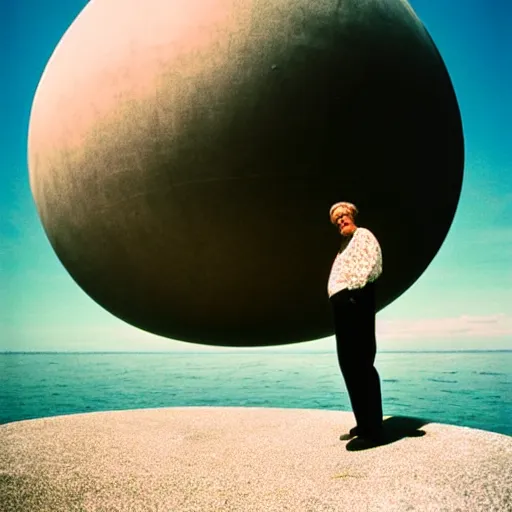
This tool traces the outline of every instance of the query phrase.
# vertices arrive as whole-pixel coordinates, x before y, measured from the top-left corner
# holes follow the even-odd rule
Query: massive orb
[[[155,334],[191,342],[223,346],[270,346],[316,339],[333,333],[326,288],[329,270],[341,240],[328,220],[330,204],[345,199],[360,207],[359,223],[375,232],[383,248],[384,270],[378,289],[378,309],[385,307],[415,282],[437,253],[453,220],[461,189],[464,152],[460,112],[446,67],[425,28],[405,0],[249,0],[91,0],[59,42],[43,74],[34,99],[29,128],[29,163],[31,188],[45,232],[64,267],[91,298],[122,320]]]

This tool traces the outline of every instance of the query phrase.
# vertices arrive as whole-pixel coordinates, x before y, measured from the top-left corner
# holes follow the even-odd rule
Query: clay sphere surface
[[[329,206],[338,201],[353,201],[360,209],[359,224],[375,233],[383,250],[384,272],[378,282],[377,309],[382,309],[409,288],[427,268],[444,241],[456,211],[462,183],[464,151],[460,113],[449,75],[429,34],[406,2],[399,0],[186,0],[91,0],[69,28],[49,60],[36,92],[30,119],[28,148],[31,189],[45,232],[63,266],[91,298],[114,315],[143,330],[174,339],[219,346],[270,346],[317,339],[334,333],[326,288],[329,272],[341,239],[329,220]]]

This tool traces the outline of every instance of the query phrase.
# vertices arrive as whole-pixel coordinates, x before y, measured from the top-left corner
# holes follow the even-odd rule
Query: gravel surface
[[[348,412],[296,409],[204,407],[186,407],[90,413],[15,422],[0,426],[0,511],[49,512],[97,511],[206,512],[338,511],[357,512],[429,511],[512,512],[512,437],[479,430],[433,423],[416,418],[386,417],[386,443],[380,446],[368,447],[359,440],[340,441],[339,437],[354,426],[354,416]]]

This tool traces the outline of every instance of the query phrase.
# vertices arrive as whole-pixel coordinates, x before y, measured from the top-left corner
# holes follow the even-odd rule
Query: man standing
[[[356,226],[355,221],[358,211],[352,203],[341,202],[333,205],[330,210],[330,219],[342,235],[342,244],[333,264],[328,283],[328,292],[333,312],[338,359],[341,371],[346,385],[357,424],[348,434],[340,437],[345,440],[355,436],[374,443],[382,441],[382,406],[379,376],[374,364],[376,353],[375,322],[375,282],[382,272],[382,255],[380,246],[374,235],[367,229]]]

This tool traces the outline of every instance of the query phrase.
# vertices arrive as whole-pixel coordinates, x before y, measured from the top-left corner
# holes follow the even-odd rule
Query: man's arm
[[[348,285],[348,289],[351,290],[364,287],[367,283],[370,275],[377,265],[382,265],[381,249],[377,240],[368,230],[362,231],[358,230],[354,236],[353,243],[351,248],[349,261],[347,263],[350,267],[350,272],[346,272],[350,276]]]

